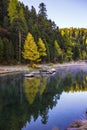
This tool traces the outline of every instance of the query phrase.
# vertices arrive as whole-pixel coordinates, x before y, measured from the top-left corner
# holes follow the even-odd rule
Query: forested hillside
[[[22,3],[17,0],[1,0],[0,3],[0,64],[9,64],[26,63],[30,63],[31,61],[36,62],[40,62],[40,63],[44,62],[48,63],[49,62],[55,62],[53,63],[62,62],[66,62],[74,60],[82,60],[87,59],[87,29],[83,28],[72,28],[74,27],[68,28],[64,28],[60,29],[55,23],[55,22],[50,19],[48,19],[46,6],[45,3],[40,3],[38,8],[39,8],[38,14],[33,6],[30,9]],[[32,53],[29,52],[31,51]]]

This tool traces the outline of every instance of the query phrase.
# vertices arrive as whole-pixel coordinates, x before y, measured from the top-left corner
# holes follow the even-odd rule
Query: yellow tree
[[[86,37],[85,43],[87,44],[87,39]]]
[[[40,55],[38,51],[38,48],[31,33],[28,33],[27,37],[24,44],[24,51],[22,52],[24,59],[31,60],[29,61],[35,62],[39,61]]]
[[[57,40],[54,41],[55,53],[54,51],[55,55],[55,61],[57,61],[59,57],[63,56],[62,51],[57,41]]]
[[[42,39],[40,37],[37,44],[38,46],[38,50],[40,54],[40,56],[46,56],[47,55],[46,52],[46,48],[44,43]]]

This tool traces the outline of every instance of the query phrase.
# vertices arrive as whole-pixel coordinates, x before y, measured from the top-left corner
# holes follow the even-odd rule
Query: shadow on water
[[[48,77],[39,77],[28,79],[23,77],[23,74],[12,75],[0,77],[0,130],[22,130],[22,129],[26,123],[26,122],[30,123],[33,117],[34,123],[40,116],[40,119],[41,123],[46,125],[50,119],[49,112],[51,110],[58,104],[58,102],[60,99],[63,92],[82,92],[87,91],[87,72],[84,71],[78,68],[75,69],[67,67],[66,68],[62,68],[58,69],[58,72],[53,75],[51,75]],[[24,130],[29,130],[25,128]],[[48,129],[49,130],[49,128],[46,128],[46,130]]]

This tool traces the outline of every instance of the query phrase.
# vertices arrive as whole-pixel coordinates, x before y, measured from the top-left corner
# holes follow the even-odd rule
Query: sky
[[[26,6],[27,4],[30,10],[31,8],[32,4],[35,8],[38,14],[39,7],[38,9],[39,4],[43,2],[46,6],[47,12],[47,16],[48,14],[47,18],[50,19],[55,22],[58,27],[61,28],[70,27],[83,28],[87,28],[87,0],[18,0],[24,3]]]

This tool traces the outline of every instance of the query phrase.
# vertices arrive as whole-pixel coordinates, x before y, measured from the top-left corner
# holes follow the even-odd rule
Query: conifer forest
[[[40,3],[38,6],[39,11],[37,13],[36,10],[33,5],[30,10],[28,6],[26,6],[17,0],[0,0],[0,64],[19,64],[17,63],[25,64],[33,62],[38,63],[60,63],[72,61],[82,60],[86,60],[87,58],[87,29],[85,28],[72,28],[74,27],[66,28],[61,28],[57,27],[58,23],[56,23],[50,19],[48,19],[47,11],[45,3]]]

